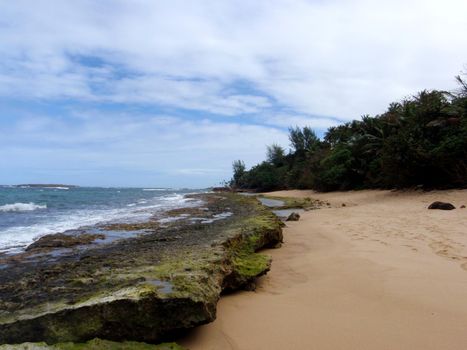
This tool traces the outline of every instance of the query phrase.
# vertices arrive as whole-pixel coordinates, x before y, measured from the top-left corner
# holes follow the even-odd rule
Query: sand
[[[283,248],[266,251],[274,258],[271,272],[261,279],[256,292],[238,292],[221,298],[218,309],[218,318],[214,323],[197,328],[179,342],[190,350],[231,349],[253,350],[294,349],[355,349],[422,350],[435,349],[467,349],[467,209],[459,209],[460,205],[467,204],[467,190],[419,192],[364,191],[317,194],[310,191],[291,191],[273,192],[277,196],[309,196],[329,202],[331,207],[303,213],[300,221],[287,224]],[[434,200],[451,201],[458,209],[452,211],[426,210],[427,206]]]

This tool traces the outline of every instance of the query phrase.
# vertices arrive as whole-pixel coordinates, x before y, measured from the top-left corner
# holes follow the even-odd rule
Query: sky
[[[146,186],[199,188],[216,185],[231,178],[231,161],[242,158],[248,167],[264,160],[266,146],[274,142],[288,149],[288,126],[310,126],[321,136],[328,127],[368,114],[373,115],[384,112],[389,103],[408,97],[424,89],[452,90],[456,88],[454,76],[466,69],[467,0],[381,0],[377,1],[363,0],[184,0],[159,1],[147,0],[0,0],[0,184],[61,183],[94,186]]]

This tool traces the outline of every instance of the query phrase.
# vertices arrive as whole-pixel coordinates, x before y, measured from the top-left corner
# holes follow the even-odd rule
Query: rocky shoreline
[[[144,223],[123,223],[88,228],[65,234],[74,237],[69,239],[55,235],[46,236],[21,255],[0,257],[0,344],[15,344],[27,342],[44,342],[57,345],[52,349],[71,348],[59,345],[67,342],[84,343],[96,338],[114,341],[133,341],[155,343],[170,339],[187,329],[214,321],[217,302],[223,291],[243,288],[252,289],[255,278],[269,271],[271,258],[255,252],[262,248],[275,246],[282,241],[282,222],[255,198],[229,193],[192,195],[200,206],[175,210],[167,213],[167,220],[149,220]],[[106,240],[107,235],[111,236],[116,232],[131,232],[135,235],[128,239]],[[80,343],[78,349],[89,349]]]

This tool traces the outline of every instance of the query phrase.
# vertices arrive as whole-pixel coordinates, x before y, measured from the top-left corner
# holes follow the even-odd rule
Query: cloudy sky
[[[276,143],[288,147],[287,126],[312,126],[320,135],[327,127],[368,114],[376,114],[384,111],[389,102],[409,96],[422,89],[455,89],[454,78],[467,65],[467,2],[463,0],[378,0],[231,0],[164,1],[148,0],[0,0],[0,184],[49,182],[70,183],[84,185],[205,187],[229,178],[232,159],[243,159],[250,166],[264,158],[266,144]]]

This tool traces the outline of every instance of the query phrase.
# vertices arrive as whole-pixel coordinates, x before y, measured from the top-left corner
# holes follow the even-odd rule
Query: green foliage
[[[289,129],[289,138],[292,148],[288,154],[278,145],[269,146],[267,150],[267,161],[259,164],[247,171],[243,168],[240,179],[235,171],[233,182],[242,188],[264,191],[291,188],[310,188],[322,191],[357,189],[362,188],[398,188],[416,186],[422,186],[426,188],[450,188],[467,186],[467,83],[463,77],[457,76],[460,88],[455,94],[442,91],[423,91],[411,98],[390,104],[386,112],[373,117],[366,115],[357,120],[329,128],[321,141],[309,127]]]
[[[347,147],[339,146],[325,158],[321,162],[322,170],[319,175],[316,188],[326,190],[335,190],[346,189],[349,187],[349,180],[351,177],[351,169],[353,158],[351,150]]]
[[[276,144],[271,144],[273,145],[267,146],[267,161],[277,167],[284,165],[285,157],[285,150],[280,146]]]
[[[294,128],[289,128],[289,139],[293,148],[297,154],[303,154],[306,152],[313,152],[317,150],[320,145],[320,141],[313,130],[309,127],[305,127],[301,130],[298,126]]]
[[[457,82],[459,83],[460,87],[459,95],[466,97],[467,95],[467,83],[464,78],[460,75],[459,75],[455,77]],[[466,74],[465,72],[461,75],[466,76],[467,76],[467,72]]]
[[[268,191],[283,188],[283,186],[286,169],[285,167],[277,167],[272,164],[268,162],[262,162],[254,167],[243,176],[240,182],[241,188],[252,188],[256,189],[260,191]]]
[[[244,162],[240,160],[235,160],[232,165],[233,169],[233,177],[231,181],[231,186],[236,187],[240,187],[240,181],[243,176],[244,176],[246,169],[245,163]]]

